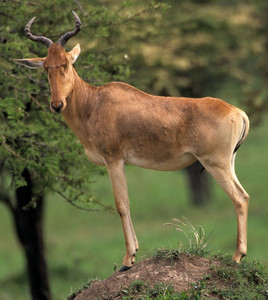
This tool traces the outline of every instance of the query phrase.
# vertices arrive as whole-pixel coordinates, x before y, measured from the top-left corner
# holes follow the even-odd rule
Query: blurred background
[[[268,208],[267,204],[268,192],[267,178],[268,150],[267,90],[268,6],[267,1],[212,0],[126,1],[113,0],[89,1],[84,0],[36,1],[5,0],[0,3],[0,235],[0,299],[50,299],[63,299],[90,279],[107,277],[120,267],[125,248],[120,219],[114,211],[114,202],[109,179],[104,168],[96,167],[89,162],[76,138],[66,126],[61,116],[51,113],[49,109],[49,87],[44,70],[30,70],[14,64],[13,58],[46,56],[47,50],[43,45],[28,40],[23,31],[25,25],[33,16],[37,16],[31,32],[36,35],[44,35],[55,41],[64,33],[74,28],[73,9],[82,20],[82,29],[76,37],[71,39],[66,47],[67,52],[79,41],[82,51],[75,67],[79,75],[92,85],[100,85],[112,81],[124,81],[144,91],[155,95],[196,97],[211,96],[220,98],[245,110],[251,119],[251,131],[244,145],[239,149],[236,161],[236,171],[239,179],[251,197],[249,209],[248,236],[248,261],[257,259],[267,267],[268,261]],[[131,166],[126,168],[131,206],[132,218],[140,244],[137,260],[141,260],[153,254],[155,249],[163,247],[178,247],[180,242],[187,248],[187,241],[183,234],[162,224],[177,218],[185,217],[195,226],[202,225],[209,239],[209,248],[212,254],[222,253],[233,254],[236,243],[236,220],[235,211],[230,200],[205,171],[200,173],[202,166],[195,164],[190,168],[176,172],[160,172],[141,169]]]

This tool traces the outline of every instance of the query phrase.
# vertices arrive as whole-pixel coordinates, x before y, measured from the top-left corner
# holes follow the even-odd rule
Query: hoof
[[[238,256],[238,258],[235,254],[232,258],[232,260],[238,264],[240,263],[243,258],[247,256],[247,254],[245,253],[243,253]]]
[[[123,272],[128,270],[132,267],[126,266],[124,266],[124,265],[120,268],[119,272]]]

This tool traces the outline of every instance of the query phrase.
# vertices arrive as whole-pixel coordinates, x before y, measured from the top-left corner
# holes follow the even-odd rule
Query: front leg
[[[123,260],[123,265],[120,271],[124,271],[129,269],[135,261],[135,254],[138,249],[138,244],[134,229],[132,224],[129,207],[129,203],[127,185],[125,173],[124,168],[124,161],[119,161],[115,163],[111,163],[106,165],[110,178],[112,184],[114,196],[115,200],[116,208],[121,218],[125,238],[126,250],[126,254]]]

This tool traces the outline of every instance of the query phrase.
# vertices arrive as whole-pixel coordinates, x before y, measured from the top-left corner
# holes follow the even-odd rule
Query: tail
[[[246,138],[248,134],[250,126],[250,124],[249,119],[245,112],[241,111],[240,110],[243,122],[243,126],[241,134],[237,144],[236,145],[236,146],[233,153],[237,153],[236,152],[242,144]]]

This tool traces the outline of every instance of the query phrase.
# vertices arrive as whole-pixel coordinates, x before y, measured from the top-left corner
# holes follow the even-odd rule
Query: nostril
[[[51,106],[55,112],[59,113],[60,112],[62,107],[63,107],[63,103],[64,102],[60,101],[59,106],[55,106],[53,102],[51,105]]]

